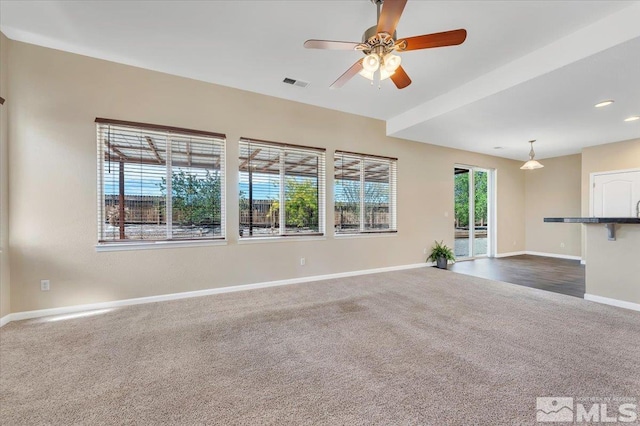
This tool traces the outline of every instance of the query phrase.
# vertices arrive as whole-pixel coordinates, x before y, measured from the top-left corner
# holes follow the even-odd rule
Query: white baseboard
[[[582,264],[584,264],[584,261],[582,261],[581,256],[564,255],[562,254],[548,253],[532,251],[518,251],[516,252],[498,253],[495,258],[500,258],[507,257],[523,255],[530,255],[548,257],[564,259],[575,260],[581,260]]]
[[[567,255],[552,253],[548,253],[532,251],[526,251],[525,254],[530,255],[549,257],[556,258],[572,260],[582,260],[580,256],[571,255]]]
[[[519,251],[517,252],[512,252],[500,253],[495,256],[498,258],[507,257],[523,255],[527,253],[524,251]]]
[[[421,263],[346,272],[289,279],[257,283],[194,291],[128,299],[47,309],[18,312],[9,314],[0,319],[0,327],[10,322],[47,316],[66,314],[93,310],[114,308],[126,306],[205,296],[224,293],[271,287],[294,284],[305,283],[323,280],[386,272],[433,266],[433,262]]]
[[[583,299],[590,301],[610,305],[627,309],[638,311],[640,311],[640,304],[626,301],[599,296],[591,294],[585,294]]]

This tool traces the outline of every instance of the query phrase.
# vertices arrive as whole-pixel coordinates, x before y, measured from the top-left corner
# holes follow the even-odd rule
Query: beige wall
[[[0,252],[0,318],[5,317],[10,311],[10,276],[9,271],[8,228],[8,142],[8,63],[9,45],[10,41],[0,32],[0,96],[6,101],[4,105],[0,106]]]
[[[586,286],[586,293],[640,304],[640,263],[638,257],[640,242],[640,225],[617,225],[617,241],[608,241],[606,231],[603,225],[585,225]],[[584,149],[582,155],[582,211],[584,216],[589,216],[590,190],[589,185],[591,173],[598,172],[640,168],[640,139],[597,146]]]
[[[519,169],[519,162],[386,137],[384,122],[159,73],[11,41],[9,68],[11,79],[10,125],[11,312],[106,301],[282,279],[425,262],[424,249],[437,239],[453,244],[453,163],[474,165],[498,169],[498,252],[525,250],[524,207],[524,175]],[[230,171],[227,182],[227,246],[96,253],[96,157],[94,120],[97,116],[222,132],[227,134],[227,169],[237,171],[238,139],[243,136],[328,148],[327,168],[333,169],[332,152],[337,149],[398,157],[398,235],[393,237],[335,239],[330,225],[326,240],[238,244],[238,174]],[[51,292],[40,292],[39,280],[51,279]],[[327,175],[328,188],[333,188],[332,172]],[[332,207],[332,194],[328,194],[327,209]],[[306,257],[306,267],[298,264],[301,256]]]
[[[526,200],[525,204],[526,208],[525,216],[526,226],[526,251],[572,256],[581,256],[581,226],[542,222],[545,217],[579,217],[581,213],[581,158],[580,154],[546,159],[542,161],[544,168],[526,172]]]
[[[587,246],[586,261],[586,293],[589,294],[633,303],[640,304],[640,264],[638,257],[640,242],[640,225],[618,225],[616,231],[616,241],[607,241],[607,231],[603,225],[585,225]]]
[[[638,168],[640,168],[640,139],[631,140],[585,148],[582,154],[582,214],[589,217],[590,190],[589,188],[590,176],[591,173]],[[628,125],[626,122],[620,125]],[[631,125],[636,125],[636,123],[631,123]]]

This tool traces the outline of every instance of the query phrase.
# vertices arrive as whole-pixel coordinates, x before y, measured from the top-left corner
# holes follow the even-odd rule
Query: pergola
[[[144,124],[97,118],[95,122],[101,124],[99,131],[99,139],[105,166],[110,169],[112,163],[118,164],[119,226],[119,239],[125,239],[125,165],[128,164],[165,167],[169,165],[177,168],[193,168],[209,170],[220,170],[222,149],[212,141],[223,141],[225,136],[220,134]]]

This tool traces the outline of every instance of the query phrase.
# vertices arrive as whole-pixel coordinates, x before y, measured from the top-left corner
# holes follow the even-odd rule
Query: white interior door
[[[637,211],[640,200],[640,170],[636,171],[631,171],[604,173],[597,173],[592,175],[592,217],[637,217],[638,213]]]

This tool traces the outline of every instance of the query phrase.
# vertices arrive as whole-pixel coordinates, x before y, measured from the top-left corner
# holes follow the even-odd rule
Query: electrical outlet
[[[427,248],[424,248],[423,250],[423,254],[425,254],[426,256],[427,252]]]
[[[516,246],[517,242],[515,239],[513,242],[513,246]]]
[[[40,284],[41,290],[42,291],[49,291],[50,289],[50,280],[41,280]]]
[[[300,258],[300,265],[303,266],[305,265],[306,261],[307,260],[303,257],[304,258]]]
[[[448,212],[444,212],[444,217],[448,217],[449,215],[449,213]]]
[[[565,248],[565,244],[563,241],[560,245],[561,248]]]

